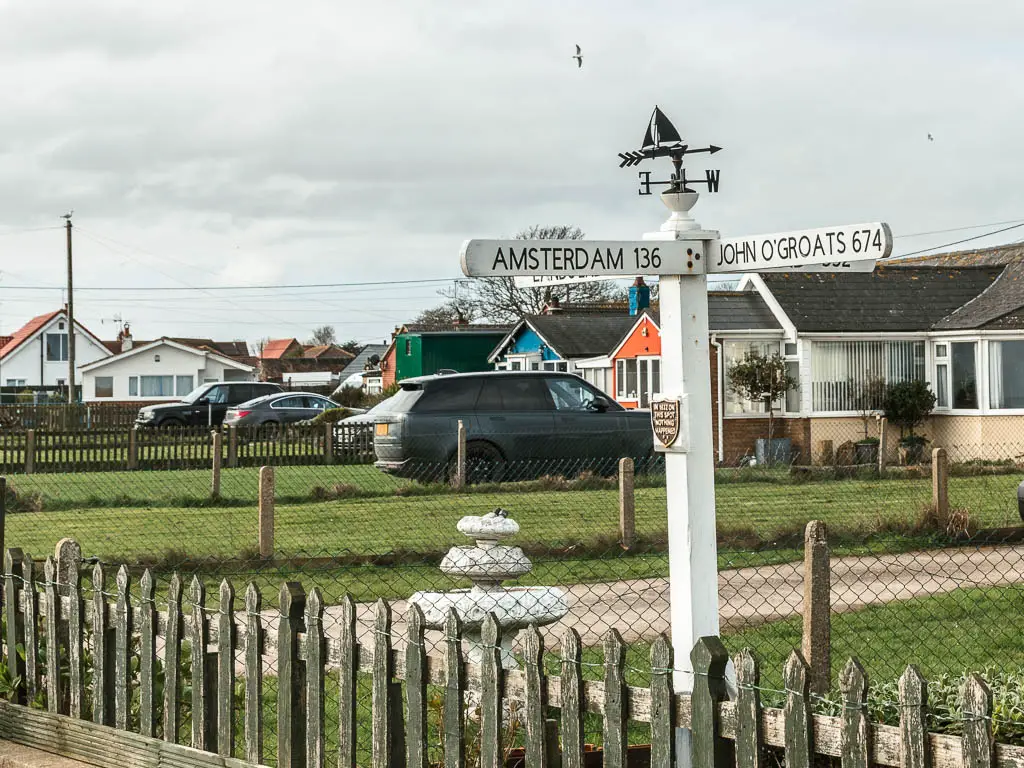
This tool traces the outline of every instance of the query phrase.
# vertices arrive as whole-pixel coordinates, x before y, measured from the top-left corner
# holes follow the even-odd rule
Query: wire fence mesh
[[[173,572],[181,574],[186,587],[197,576],[213,599],[222,579],[259,585],[268,611],[283,580],[320,588],[326,601],[324,631],[336,634],[342,599],[348,594],[357,602],[358,632],[368,639],[373,633],[373,602],[379,598],[395,601],[394,635],[402,638],[404,606],[414,594],[496,588],[495,578],[441,564],[451,549],[475,544],[455,528],[461,518],[505,509],[521,530],[501,543],[521,549],[520,561],[505,565],[506,585],[521,589],[515,610],[550,608],[548,593],[530,587],[558,587],[568,612],[543,629],[552,654],[566,626],[578,630],[599,674],[602,637],[614,627],[630,645],[630,667],[643,670],[653,638],[669,631],[668,534],[664,461],[656,455],[633,456],[632,519],[625,532],[618,467],[623,453],[607,451],[605,439],[568,446],[565,438],[516,435],[514,439],[546,443],[531,461],[507,462],[485,452],[470,451],[462,488],[452,459],[404,465],[391,475],[367,463],[290,464],[274,466],[273,488],[261,489],[259,467],[220,467],[215,485],[211,455],[206,468],[7,473],[5,543],[43,559],[66,536],[79,541],[86,556],[113,567],[125,562],[136,578],[147,567],[156,578],[158,595],[165,594]],[[1024,478],[1024,442],[968,443],[967,436],[946,446],[948,469],[939,492],[931,459],[936,440],[917,453],[896,448],[883,468],[869,450],[858,457],[844,431],[832,438],[831,460],[746,464],[716,469],[719,597],[723,640],[731,651],[753,646],[763,661],[767,686],[782,687],[772,676],[802,639],[803,531],[811,519],[826,522],[831,553],[832,648],[835,659],[857,656],[875,680],[894,680],[911,661],[932,678],[972,671],[1017,672],[1024,664],[1024,548],[1016,488]],[[820,432],[816,457],[827,454]]]

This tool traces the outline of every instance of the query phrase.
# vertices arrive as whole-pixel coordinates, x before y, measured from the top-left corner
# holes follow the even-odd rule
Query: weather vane
[[[705,184],[709,192],[718,192],[720,170],[705,170],[705,179],[688,179],[682,165],[684,156],[688,154],[707,153],[712,155],[722,148],[714,145],[695,149],[689,148],[667,116],[656,105],[646,131],[641,149],[617,154],[621,161],[619,167],[632,167],[647,159],[662,157],[669,157],[673,163],[674,171],[669,180],[651,180],[651,171],[639,171],[640,185],[638,195],[650,195],[652,186],[668,186],[670,191],[681,192],[695,192],[688,187],[693,184]]]

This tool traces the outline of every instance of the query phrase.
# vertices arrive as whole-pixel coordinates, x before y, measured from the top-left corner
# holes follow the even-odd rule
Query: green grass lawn
[[[511,485],[456,493],[438,486],[426,487],[384,475],[369,465],[279,467],[276,472],[275,558],[268,563],[255,557],[257,538],[257,470],[224,470],[220,499],[209,499],[209,471],[42,474],[9,478],[22,507],[34,505],[43,511],[7,513],[6,542],[43,559],[61,537],[76,538],[86,554],[110,561],[146,564],[165,574],[175,567],[187,572],[202,572],[209,585],[226,575],[237,583],[253,578],[273,594],[282,580],[299,578],[310,587],[318,583],[330,599],[349,591],[359,599],[406,596],[414,589],[449,587],[454,583],[436,569],[447,548],[466,541],[454,528],[460,517],[506,507],[523,528],[516,541],[536,565],[524,582],[560,584],[667,576],[665,490],[643,477],[636,491],[637,550],[625,554],[618,545],[618,491],[597,479],[592,489],[562,490],[564,482]],[[770,482],[721,482],[716,488],[720,569],[791,561],[800,557],[802,527],[810,518],[827,521],[835,553],[866,554],[948,545],[950,539],[913,527],[930,500],[930,479],[855,479],[792,483],[784,473],[761,474]],[[968,510],[974,528],[1017,525],[1016,494],[1019,475],[951,477],[951,504]]]

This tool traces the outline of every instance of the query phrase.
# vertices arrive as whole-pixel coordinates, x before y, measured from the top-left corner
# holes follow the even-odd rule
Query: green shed
[[[413,325],[404,325],[395,339],[395,368],[397,381],[417,376],[434,374],[443,369],[465,372],[492,370],[493,366],[488,361],[488,356],[509,331],[509,326],[463,324],[445,328],[433,326]]]

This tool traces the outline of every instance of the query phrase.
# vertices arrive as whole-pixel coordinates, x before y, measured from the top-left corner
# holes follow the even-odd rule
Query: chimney
[[[629,314],[634,317],[642,310],[650,307],[650,288],[646,285],[642,276],[638,276],[628,292],[629,298]]]
[[[544,307],[543,314],[547,314],[549,315],[561,312],[562,310],[559,299],[556,297],[551,297],[549,303]]]
[[[125,352],[131,350],[133,347],[133,339],[130,333],[130,326],[126,323],[118,334],[118,340],[121,346],[121,352]]]

